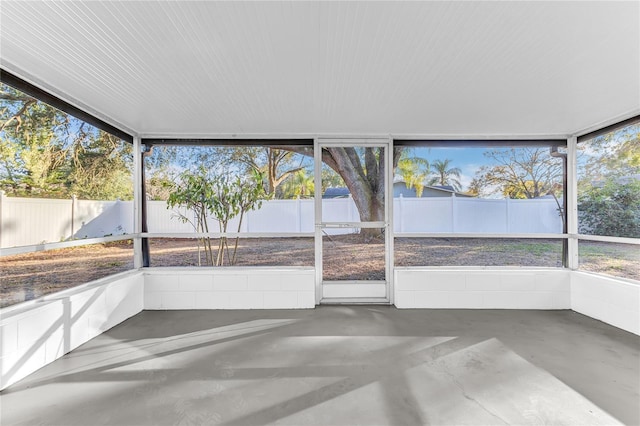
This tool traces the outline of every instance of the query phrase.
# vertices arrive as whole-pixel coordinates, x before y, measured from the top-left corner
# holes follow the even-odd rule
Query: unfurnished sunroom
[[[634,1],[514,2],[33,2],[3,1],[1,7],[1,70],[0,231],[2,423],[139,424],[180,423],[399,424],[518,423],[598,424],[639,423],[640,272],[640,3]]]

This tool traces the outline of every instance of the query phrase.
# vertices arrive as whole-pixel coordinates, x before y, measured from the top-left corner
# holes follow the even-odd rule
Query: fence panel
[[[75,200],[74,213],[74,224],[72,236],[78,239],[111,235],[124,234],[124,226],[122,212],[117,204],[123,202],[117,201]]]
[[[476,232],[485,233],[508,233],[507,218],[507,200],[478,199],[468,198],[452,198],[454,201],[454,209],[453,213],[454,219],[454,232],[467,233],[472,233]]]
[[[562,220],[558,206],[555,200],[551,199],[533,199],[531,200],[508,200],[509,216],[508,223],[510,233],[562,233]]]
[[[68,199],[64,200],[28,198],[3,197],[1,230],[2,236],[2,247],[9,247],[63,241],[71,235],[71,223],[72,201]]]
[[[406,232],[454,232],[453,219],[453,207],[452,198],[445,197],[421,198],[409,198],[399,197],[393,206],[397,206],[394,212],[394,230],[399,233]]]
[[[406,232],[515,233],[558,233],[562,231],[562,223],[556,202],[552,199],[520,200],[496,200],[448,197],[418,198],[401,198],[394,199],[394,231],[399,234]],[[133,231],[133,202],[76,200],[74,208],[72,200],[34,199],[7,197],[3,195],[1,209],[1,227],[0,242],[2,247],[9,247],[67,240],[74,232],[76,238],[86,238],[129,233]],[[243,221],[241,232],[310,233],[314,231],[314,200],[269,200],[263,202],[261,209],[248,212]],[[177,213],[193,218],[193,214],[183,209],[167,209],[165,201],[147,201],[148,232],[163,233],[188,233],[194,231],[193,225],[178,220]],[[356,206],[351,198],[323,200],[323,222],[341,221],[360,222]],[[325,230],[330,234],[354,232],[349,229],[331,228]],[[228,232],[237,232],[238,217],[229,222]],[[219,232],[216,220],[209,218],[209,232]]]

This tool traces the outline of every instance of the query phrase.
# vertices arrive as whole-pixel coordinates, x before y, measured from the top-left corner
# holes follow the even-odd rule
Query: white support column
[[[578,241],[577,237],[578,231],[578,198],[577,194],[578,190],[577,180],[577,137],[574,136],[567,139],[567,178],[568,182],[567,193],[567,231],[570,236],[568,240],[568,267],[572,270],[577,270],[579,266],[578,245]]]
[[[4,223],[3,214],[3,205],[6,195],[4,191],[0,189],[0,248],[4,247],[3,237],[4,233],[2,231],[2,224]]]
[[[134,137],[133,146],[134,169],[133,173],[134,189],[133,216],[133,225],[134,233],[138,235],[141,231],[142,223],[142,196],[145,195],[141,193],[142,183],[142,171],[141,140],[138,136]],[[142,242],[141,237],[137,236],[133,239],[134,243],[134,268],[138,268],[142,267]]]
[[[385,167],[386,172],[385,181],[385,202],[386,216],[385,220],[386,224],[385,234],[386,242],[386,251],[385,249],[386,263],[387,298],[392,306],[395,302],[394,297],[394,270],[395,266],[394,249],[394,202],[393,179],[394,179],[393,160],[394,152],[393,139],[390,137],[385,148],[385,158],[386,162]]]
[[[315,244],[315,271],[316,305],[318,305],[322,297],[322,242],[322,230],[321,226],[322,218],[322,178],[321,174],[322,168],[322,154],[317,137],[314,141],[314,183],[315,189],[314,194],[314,198]]]

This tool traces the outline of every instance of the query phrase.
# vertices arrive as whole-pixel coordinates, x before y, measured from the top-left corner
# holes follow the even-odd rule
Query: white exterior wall
[[[196,309],[299,309],[315,307],[315,275],[314,268],[294,267],[253,267],[249,268],[229,267],[227,268],[151,268],[144,271],[145,282],[144,299],[144,309],[153,310]]]
[[[571,309],[575,311],[636,334],[640,335],[640,283],[627,281],[611,277],[585,272],[576,271],[571,273]]]
[[[561,269],[514,269],[434,268],[408,267],[395,269],[394,294],[395,306],[399,308],[486,309],[571,309],[570,278],[570,271]]]
[[[139,312],[143,309],[143,275],[137,271],[129,271],[44,297],[0,310],[0,372],[0,390],[5,388],[55,360],[91,339]]]

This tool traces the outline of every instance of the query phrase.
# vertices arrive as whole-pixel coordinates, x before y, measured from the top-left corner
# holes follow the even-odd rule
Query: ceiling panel
[[[23,77],[46,85],[60,96],[131,130],[146,135],[179,136],[234,134],[389,134],[510,135],[565,134],[640,110],[640,3],[635,1],[505,2],[118,2],[27,2],[1,1],[1,66]]]

